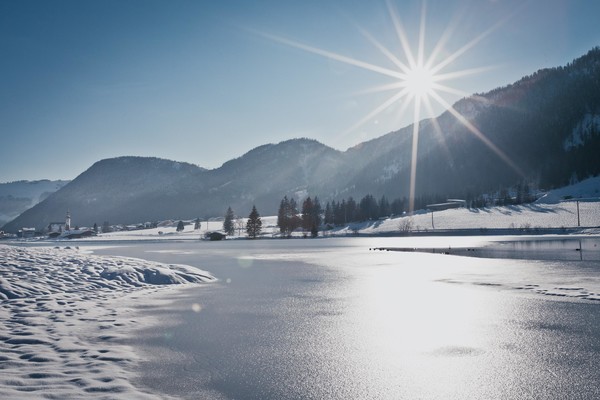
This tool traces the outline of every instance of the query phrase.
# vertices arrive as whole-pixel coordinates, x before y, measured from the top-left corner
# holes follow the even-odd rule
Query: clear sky
[[[414,118],[412,109],[397,101],[386,108],[379,107],[395,93],[371,89],[399,81],[384,71],[398,70],[389,54],[408,64],[393,16],[402,27],[410,48],[417,55],[420,27],[424,33],[423,52],[426,60],[443,37],[434,64],[450,60],[440,72],[476,71],[443,82],[458,91],[439,93],[450,104],[467,94],[487,91],[510,83],[541,68],[564,65],[600,44],[600,0],[440,0],[420,1],[290,0],[258,1],[108,0],[0,0],[0,182],[28,179],[72,179],[100,159],[125,155],[153,156],[188,162],[212,169],[258,145],[307,136],[340,150],[409,125]],[[422,117],[440,114],[444,108],[438,105],[431,111],[423,109]]]

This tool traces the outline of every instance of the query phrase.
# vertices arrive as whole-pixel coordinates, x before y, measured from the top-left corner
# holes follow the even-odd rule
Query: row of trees
[[[406,199],[399,199],[389,202],[385,196],[377,200],[371,195],[366,195],[358,203],[351,197],[338,202],[334,201],[327,203],[324,210],[318,198],[307,197],[302,203],[300,211],[296,199],[285,196],[281,201],[278,212],[277,225],[282,235],[289,237],[296,230],[300,228],[305,232],[310,232],[311,236],[316,237],[322,224],[337,225],[384,217],[394,214],[401,214],[404,210],[407,203]],[[246,223],[246,232],[251,239],[259,236],[262,229],[262,222],[259,213],[254,205]],[[230,236],[235,233],[235,214],[229,206],[224,216],[223,229]]]
[[[316,237],[322,224],[332,227],[346,224],[379,219],[403,214],[408,212],[409,202],[406,197],[389,200],[385,195],[378,199],[368,193],[358,202],[351,197],[337,201],[333,200],[326,203],[325,208],[322,207],[318,197],[308,197],[302,202],[300,210],[295,199],[284,196],[280,203],[277,218],[277,225],[282,235],[290,237],[293,232],[300,228],[306,233],[310,232],[312,237]],[[496,200],[497,205],[519,204],[529,202],[535,199],[526,183],[516,185],[514,198],[509,194],[508,190],[502,190]],[[248,236],[252,238],[259,236],[262,229],[262,223],[258,212],[254,205],[245,226]],[[229,235],[233,235],[235,231],[235,215],[230,206],[226,212],[223,224],[223,230]],[[431,204],[444,201],[443,197],[423,196],[415,199],[414,203],[415,209],[425,208],[427,204]],[[469,205],[478,206],[477,199],[470,199]]]
[[[362,198],[358,203],[352,197],[336,202],[335,200],[326,204],[324,215],[324,223],[332,225],[339,225],[354,222],[378,219],[392,215],[400,215],[407,210],[408,202],[407,198],[397,199],[390,202],[385,195],[378,200],[373,196],[369,194]]]
[[[302,203],[300,211],[295,200],[286,196],[281,200],[278,212],[277,224],[282,234],[289,237],[293,231],[301,227],[304,232],[310,232],[313,237],[317,237],[319,228],[323,223],[329,225],[341,225],[354,222],[377,219],[395,214],[402,214],[406,209],[408,203],[407,199],[397,199],[390,202],[384,195],[378,200],[369,194],[365,196],[357,203],[352,197],[338,201],[327,202],[323,210],[318,197],[307,197]]]
[[[248,236],[253,239],[259,236],[262,230],[262,221],[260,215],[254,205],[247,219],[245,228]],[[223,230],[226,234],[231,236],[235,234],[236,225],[235,223],[236,219],[235,215],[231,207],[228,207],[227,211],[226,211],[223,223]]]
[[[277,224],[282,234],[289,237],[293,231],[301,227],[306,232],[310,232],[313,237],[317,237],[319,228],[322,222],[321,216],[323,211],[318,198],[314,198],[308,197],[303,201],[300,216],[296,202],[293,198],[289,199],[285,195],[280,204],[278,215]]]

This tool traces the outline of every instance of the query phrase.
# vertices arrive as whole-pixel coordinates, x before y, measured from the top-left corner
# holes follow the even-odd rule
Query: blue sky
[[[473,43],[442,71],[481,70],[443,83],[464,93],[484,92],[510,83],[541,68],[564,65],[600,43],[600,2],[580,0],[476,0],[427,1],[424,14],[422,1],[311,1],[164,1],[148,0],[56,1],[0,0],[0,182],[24,179],[72,179],[100,159],[125,155],[154,156],[193,163],[211,169],[257,146],[298,137],[311,137],[340,150],[408,125],[413,122],[413,112],[396,103],[367,120],[362,120],[390,97],[390,92],[376,92],[369,89],[394,82],[394,78],[306,50],[318,49],[387,69],[396,68],[389,58],[368,39],[369,35],[402,61],[406,60],[389,8],[399,17],[411,47],[416,54],[422,18],[425,14],[423,55],[428,56],[442,37],[447,37],[435,62],[454,54],[469,43]],[[450,104],[462,97],[459,93],[442,93]],[[432,110],[435,116],[442,112],[440,105]]]

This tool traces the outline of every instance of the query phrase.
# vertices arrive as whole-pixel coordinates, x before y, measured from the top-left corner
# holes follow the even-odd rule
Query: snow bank
[[[133,331],[152,322],[149,316],[139,315],[133,307],[143,300],[145,304],[158,301],[157,294],[174,285],[207,282],[215,280],[210,274],[188,266],[159,264],[143,260],[82,254],[75,249],[27,248],[0,246],[0,370],[0,398],[51,398],[70,399],[78,398],[153,399],[158,397],[142,392],[131,384],[133,365],[140,357],[121,341],[131,336]]]
[[[575,199],[584,198],[600,198],[600,177],[593,177],[563,188],[552,190],[535,202],[538,204],[552,204],[568,198]]]
[[[0,254],[3,261],[0,264],[0,300],[16,299],[55,294],[97,294],[102,290],[125,291],[150,285],[159,285],[207,282],[214,279],[210,274],[191,267],[178,265],[165,265],[138,259],[115,257],[100,257],[87,254],[81,254],[71,249],[23,248],[0,246]]]

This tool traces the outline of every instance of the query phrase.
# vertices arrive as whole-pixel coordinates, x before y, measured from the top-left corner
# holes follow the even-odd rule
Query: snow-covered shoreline
[[[574,234],[595,235],[600,234],[600,201],[582,202],[577,205],[575,201],[546,204],[538,203],[514,206],[492,207],[477,209],[458,208],[441,211],[422,211],[410,216],[403,216],[349,224],[320,231],[319,237],[353,236],[434,235],[491,235],[548,234]],[[50,245],[65,245],[77,243],[146,242],[192,241],[202,241],[206,232],[222,230],[222,221],[210,221],[207,225],[205,221],[200,230],[194,230],[193,225],[186,225],[184,231],[176,232],[176,225],[150,229],[102,233],[94,237],[78,239],[53,239],[43,238],[6,240],[6,243],[37,243]],[[261,217],[263,225],[261,238],[281,238],[276,216]],[[245,232],[237,231],[226,239],[246,239]],[[293,237],[303,238],[304,232],[293,232]]]
[[[127,339],[135,330],[156,322],[150,316],[140,315],[133,309],[137,305],[167,301],[165,296],[171,288],[187,284],[197,284],[215,280],[210,274],[192,267],[161,264],[142,260],[117,257],[101,257],[66,248],[25,248],[0,245],[0,355],[2,374],[0,378],[0,398],[20,399],[36,397],[68,399],[73,398],[149,399],[162,398],[144,392],[131,384],[134,367],[139,358],[132,348],[122,343],[122,339]]]
[[[440,211],[420,210],[411,215],[394,216],[377,220],[353,223],[332,227],[323,226],[319,236],[346,236],[353,235],[384,236],[414,234],[460,234],[464,235],[503,234],[600,234],[600,177],[593,177],[573,185],[547,192],[535,202],[528,204],[474,208],[457,208]],[[97,242],[148,241],[156,242],[173,241],[196,241],[204,238],[206,233],[223,230],[223,221],[218,219],[200,222],[200,229],[194,229],[194,220],[189,220],[182,231],[177,231],[177,221],[163,221],[159,227],[146,229],[101,233],[94,237],[78,239],[59,239],[37,238],[15,240],[19,242],[67,243],[72,240],[78,242]],[[262,216],[262,231],[261,238],[277,238],[281,236],[277,222],[277,216]],[[246,238],[245,228],[238,228],[228,239]],[[303,237],[305,232],[297,231],[292,234],[296,237]],[[241,225],[245,225],[244,218]]]

